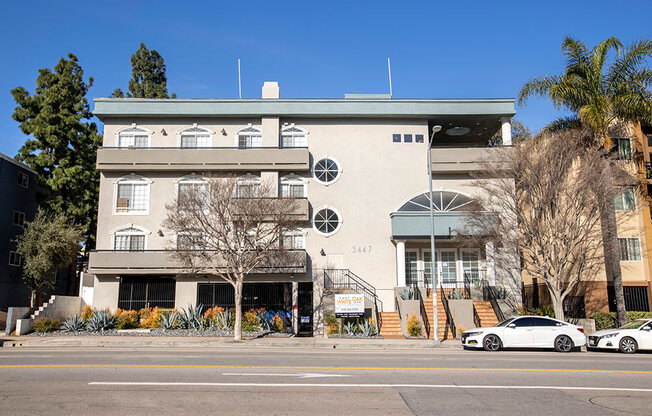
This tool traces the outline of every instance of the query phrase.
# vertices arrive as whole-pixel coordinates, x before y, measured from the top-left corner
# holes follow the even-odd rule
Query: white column
[[[501,118],[502,140],[502,144],[505,145],[512,145],[512,141],[511,122],[509,117],[503,117]]]
[[[495,286],[495,273],[494,250],[494,246],[493,242],[487,242],[485,246],[486,258],[486,267],[487,283],[491,286]]]
[[[405,241],[397,241],[396,244],[397,281],[397,287],[406,287],[405,262]]]

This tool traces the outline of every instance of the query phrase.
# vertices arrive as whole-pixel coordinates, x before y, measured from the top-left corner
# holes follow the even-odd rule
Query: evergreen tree
[[[131,56],[132,74],[132,78],[129,82],[126,96],[130,98],[170,98],[167,89],[166,67],[163,57],[155,50],[149,50],[144,43],[141,43],[139,49]],[[125,95],[121,89],[116,89],[111,96],[115,98],[123,98]],[[177,98],[174,93],[171,98]]]
[[[47,210],[65,215],[83,229],[86,250],[93,248],[97,209],[99,182],[99,175],[96,169],[96,153],[101,141],[96,124],[90,121],[92,115],[86,95],[93,82],[91,77],[86,83],[83,78],[84,73],[75,55],[69,54],[68,59],[62,58],[53,70],[41,69],[36,80],[36,90],[32,96],[24,87],[16,87],[11,92],[17,104],[12,118],[20,123],[20,129],[26,134],[30,136],[20,150],[16,158],[37,172],[39,182],[53,191],[53,198],[41,202]]]

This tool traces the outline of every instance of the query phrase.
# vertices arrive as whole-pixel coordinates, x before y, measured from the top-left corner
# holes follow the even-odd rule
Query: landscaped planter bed
[[[179,329],[165,330],[160,328],[152,329],[148,332],[138,331],[120,331],[116,329],[95,332],[91,331],[67,331],[61,330],[44,333],[31,333],[26,336],[43,337],[54,337],[63,336],[67,337],[74,336],[123,336],[146,337],[159,337],[172,336],[177,337],[181,336],[196,337],[233,337],[233,331],[217,330],[197,330]],[[267,331],[247,332],[243,331],[242,336],[246,338],[271,337],[288,338],[294,335],[288,332],[275,332]]]

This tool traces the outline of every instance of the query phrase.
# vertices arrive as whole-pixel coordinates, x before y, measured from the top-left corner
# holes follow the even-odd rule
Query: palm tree
[[[553,121],[543,129],[550,132],[582,126],[590,128],[594,134],[596,143],[604,147],[605,152],[610,152],[612,144],[608,131],[618,122],[624,122],[652,124],[652,94],[648,86],[652,83],[652,70],[644,65],[652,55],[652,40],[637,41],[625,48],[617,38],[611,37],[589,50],[584,43],[567,36],[563,41],[561,49],[566,61],[564,73],[560,75],[544,75],[530,79],[522,88],[519,94],[518,103],[523,106],[531,96],[548,97],[556,108],[570,110],[575,115]],[[620,266],[615,213],[611,192],[602,192],[601,196],[612,200],[604,205],[604,212],[600,212],[606,270],[607,276],[613,279],[619,323],[626,323],[626,315]]]

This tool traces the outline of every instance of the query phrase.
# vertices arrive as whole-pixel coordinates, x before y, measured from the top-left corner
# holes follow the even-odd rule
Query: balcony
[[[644,162],[646,177],[648,179],[652,179],[652,162]]]
[[[128,251],[112,250],[94,250],[90,252],[88,273],[99,275],[122,275],[127,274],[131,275],[156,274],[190,274],[190,270],[184,267],[170,256],[170,251],[161,250]],[[251,273],[255,274],[300,274],[306,272],[307,255],[305,250],[286,251],[278,262],[270,261],[268,265],[259,267]]]
[[[448,173],[482,171],[486,170],[489,162],[496,161],[505,156],[511,151],[512,147],[508,146],[489,147],[485,146],[454,146],[431,147],[432,167],[433,172]],[[499,164],[495,164],[495,168],[499,168]],[[494,163],[488,166],[494,167]]]
[[[157,147],[139,148],[115,148],[103,147],[97,150],[97,169],[103,171],[187,171],[191,170],[208,171],[240,171],[263,170],[290,171],[308,171],[310,167],[308,148],[282,148],[274,147],[248,148],[244,149],[232,147],[224,148],[168,148]]]

